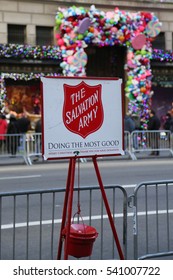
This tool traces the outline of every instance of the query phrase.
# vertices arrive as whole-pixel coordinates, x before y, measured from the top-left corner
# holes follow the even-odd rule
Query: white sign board
[[[42,110],[43,114],[43,155],[45,159],[69,158],[74,156],[83,157],[114,155],[123,155],[123,125],[122,102],[122,79],[111,78],[65,77],[41,77],[42,89],[42,96],[43,106]]]

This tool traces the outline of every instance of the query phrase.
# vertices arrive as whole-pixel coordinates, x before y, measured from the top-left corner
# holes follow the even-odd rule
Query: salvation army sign
[[[99,129],[102,125],[104,116],[101,95],[102,88],[101,84],[96,85],[94,86],[90,86],[83,81],[75,86],[64,84],[64,95],[63,118],[64,124],[67,129],[74,133],[79,134],[82,138],[86,138],[89,134],[93,133]]]
[[[123,155],[123,127],[122,104],[122,94],[121,90],[122,86],[122,79],[103,78],[73,77],[42,77],[41,80],[42,85],[43,115],[43,138],[42,142],[43,146],[43,155],[45,159],[67,158],[76,156],[81,157],[85,157],[111,155]]]

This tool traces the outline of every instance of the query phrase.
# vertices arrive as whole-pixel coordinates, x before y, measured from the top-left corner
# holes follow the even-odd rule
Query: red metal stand
[[[66,226],[66,234],[64,250],[64,260],[68,260],[68,248],[70,232],[71,219],[72,215],[73,192],[74,190],[75,169],[76,161],[76,157],[72,157],[74,158],[70,158],[66,187],[66,191],[64,200],[64,204],[62,217],[62,221],[60,233],[59,244],[57,258],[58,260],[61,259],[62,246],[63,242],[63,236],[64,238],[63,230]],[[124,257],[118,237],[113,218],[110,209],[106,194],[104,188],[104,187],[99,169],[97,162],[97,158],[96,156],[92,157],[92,158],[96,173],[102,196],[108,216],[110,224],[116,244],[120,259],[123,261]],[[67,210],[68,207],[68,212]]]
[[[121,247],[118,237],[114,222],[110,209],[106,194],[102,180],[101,176],[96,159],[96,157],[93,157],[93,161],[97,177],[99,185],[101,190],[102,196],[108,216],[111,227],[114,237],[115,243],[116,241],[117,248],[119,255],[120,259],[123,260],[124,258],[124,256]]]

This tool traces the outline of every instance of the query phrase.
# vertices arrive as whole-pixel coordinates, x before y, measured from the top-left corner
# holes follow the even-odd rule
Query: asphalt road
[[[54,228],[55,234],[55,239],[53,245],[53,257],[48,254],[50,243],[51,222],[50,218],[52,209],[52,197],[48,196],[42,199],[42,210],[40,215],[40,198],[36,196],[28,202],[29,214],[26,209],[26,199],[20,198],[15,201],[16,212],[15,221],[13,216],[14,210],[14,201],[10,198],[5,198],[2,204],[1,219],[2,224],[1,239],[1,259],[8,259],[14,258],[21,259],[26,258],[26,253],[29,259],[47,259],[56,257],[57,248],[58,232],[60,228],[64,196],[64,192],[57,194],[55,206],[56,211],[57,227]],[[173,158],[156,158],[154,159],[141,159],[136,161],[128,160],[98,160],[99,169],[101,174],[104,185],[109,185],[113,186],[120,185],[126,190],[128,196],[132,194],[135,187],[139,183],[147,181],[173,180]],[[65,188],[68,170],[68,162],[48,162],[41,164],[36,164],[31,166],[21,165],[0,166],[0,192],[14,192],[40,190],[58,189]],[[107,213],[102,209],[101,200],[101,193],[98,191],[92,194],[93,205],[92,205],[92,218],[94,221],[94,226],[102,231],[104,237],[100,238],[97,244],[93,257],[98,258],[98,256],[104,259],[110,258],[110,251],[112,247],[112,242],[110,242],[110,227],[107,219],[101,222],[99,216],[102,210],[103,215]],[[75,187],[97,186],[98,182],[92,161],[85,163],[80,163],[76,165],[76,170]],[[117,191],[116,196],[116,213],[118,213],[116,224],[117,228],[120,233],[120,242],[122,242],[122,207],[123,201],[122,194]],[[128,259],[133,259],[133,213],[129,207],[128,228]],[[88,210],[91,206],[88,205],[91,198],[85,190],[81,195],[81,206],[85,221],[89,219]],[[114,199],[111,191],[107,191],[107,196],[110,201],[111,207]],[[164,211],[165,205],[161,195],[159,199],[159,207]],[[26,229],[25,219],[28,214],[30,224],[29,233]],[[45,223],[41,231],[42,236],[40,241],[40,219]],[[155,193],[153,191],[150,197],[151,205],[155,197]],[[163,239],[167,239],[166,233],[162,228]],[[144,230],[145,221],[141,223],[140,228]],[[28,249],[28,253],[23,249],[27,243]],[[15,237],[14,232],[13,223],[17,224],[16,225]],[[144,200],[144,193],[140,198],[140,202]],[[74,198],[75,208],[77,203],[77,198]],[[41,251],[35,249],[41,245]],[[154,244],[149,244],[150,248]],[[15,246],[15,256],[13,249]],[[115,252],[115,258],[117,257]]]
[[[38,189],[45,189],[61,187],[65,187],[68,170],[68,163],[64,162],[50,162],[46,163],[29,166],[23,165],[0,166],[0,192],[7,191],[29,190]],[[153,159],[141,159],[136,161],[128,160],[112,160],[108,161],[102,160],[98,160],[98,163],[104,185],[105,184],[135,185],[143,181],[152,181],[173,179],[173,158],[157,158]],[[80,186],[98,185],[98,183],[95,171],[92,162],[85,163],[79,163],[80,167]],[[77,166],[76,174],[79,166]],[[75,184],[78,185],[78,180]]]

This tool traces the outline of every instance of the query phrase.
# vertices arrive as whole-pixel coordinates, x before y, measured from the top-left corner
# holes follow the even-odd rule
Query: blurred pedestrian
[[[135,130],[135,123],[131,116],[127,114],[126,114],[124,118],[124,130],[130,132],[130,133]]]
[[[42,131],[42,127],[41,118],[36,122],[35,129],[36,134],[37,133],[41,133]]]
[[[19,140],[19,150],[24,152],[25,148],[26,140],[26,135],[25,135],[28,131],[30,129],[30,125],[31,123],[28,117],[26,117],[24,113],[17,119],[17,120],[16,124],[18,128],[18,133],[20,133]]]
[[[171,130],[169,131],[173,132],[173,119],[170,113],[168,112],[165,117],[165,122],[163,126],[164,129],[167,130]]]
[[[141,121],[140,116],[136,114],[132,114],[132,116],[131,116],[135,124],[135,130],[141,130]]]
[[[40,152],[41,152],[41,141],[42,141],[41,139],[42,135],[41,136],[42,128],[42,122],[40,117],[39,121],[38,119],[35,126],[35,130],[36,136],[35,134],[36,139],[35,137],[36,141],[36,152],[37,154],[33,160],[34,162],[38,161]]]
[[[20,136],[16,134],[20,133],[19,132],[18,125],[17,126],[17,121],[16,117],[12,114],[11,116],[10,114],[9,125],[8,123],[7,134],[7,147],[8,153],[12,154],[13,156],[16,155],[17,150],[19,143]]]
[[[137,114],[132,114],[132,118],[135,124],[135,131],[137,131],[133,133],[133,147],[136,149],[134,150],[138,150],[139,146],[138,141],[139,143],[138,139],[141,139],[141,132],[137,132],[140,130],[141,130],[141,120],[139,115]]]
[[[153,131],[150,136],[149,139],[149,140],[151,147],[154,150],[151,153],[151,155],[159,155],[159,141],[160,135],[157,131],[160,129],[161,123],[159,119],[154,110],[149,110],[149,117],[148,126],[148,130]]]
[[[0,148],[2,148],[5,144],[6,139],[6,135],[5,135],[7,132],[8,122],[7,124],[6,116],[4,114],[0,114]]]
[[[17,123],[18,129],[20,133],[25,133],[29,130],[30,126],[30,122],[29,118],[25,117],[25,116],[23,113],[22,115],[18,120],[17,118]]]
[[[129,146],[130,148],[130,140],[129,133],[132,133],[135,129],[135,123],[131,116],[128,114],[126,114],[124,118],[124,128],[125,136],[124,134],[125,138],[125,151]]]

